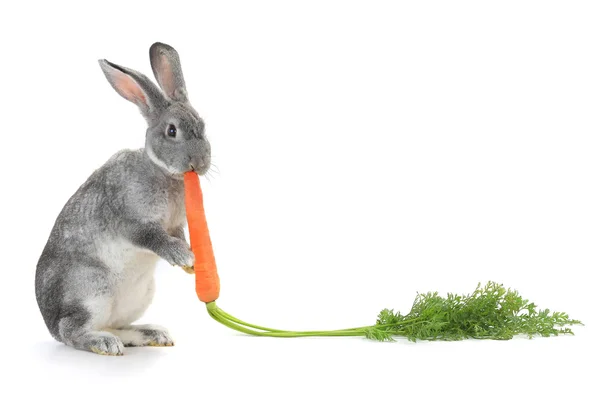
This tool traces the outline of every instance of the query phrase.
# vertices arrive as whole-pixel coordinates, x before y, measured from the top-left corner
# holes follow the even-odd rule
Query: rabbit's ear
[[[107,79],[113,88],[124,98],[137,105],[144,116],[148,118],[160,111],[166,105],[166,100],[158,88],[152,81],[142,74],[133,70],[117,65],[102,58],[99,63]]]
[[[174,48],[164,43],[156,42],[150,48],[150,60],[154,75],[158,83],[164,92],[172,101],[188,101],[187,92],[178,54]]]

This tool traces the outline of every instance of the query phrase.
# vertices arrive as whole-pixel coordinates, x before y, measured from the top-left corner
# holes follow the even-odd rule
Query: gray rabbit
[[[160,88],[142,73],[99,59],[100,67],[112,87],[124,98],[137,105],[148,125],[143,149],[119,151],[89,177],[66,203],[55,222],[38,262],[35,278],[36,298],[44,321],[53,338],[69,346],[105,355],[123,355],[125,346],[173,346],[173,340],[165,328],[152,325],[132,325],[145,311],[153,299],[155,267],[160,258],[189,272],[193,265],[194,257],[184,235],[185,215],[183,173],[192,170],[203,176],[210,167],[211,154],[210,145],[206,138],[203,121],[189,101],[178,54],[171,46],[156,42],[149,49],[151,67]]]

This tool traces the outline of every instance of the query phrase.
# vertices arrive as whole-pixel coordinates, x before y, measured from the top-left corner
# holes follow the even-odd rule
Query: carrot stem
[[[219,315],[226,319],[230,321],[247,327],[261,330],[271,332],[286,332],[286,331],[255,325],[248,323],[237,318],[232,316],[224,311],[217,307],[215,308],[218,309]]]
[[[230,328],[250,335],[272,337],[306,337],[313,336],[311,337],[320,336],[361,336],[365,333],[362,331],[308,331],[302,332],[284,331],[272,332],[268,331],[262,332],[256,331],[237,324],[218,314],[213,312],[208,313],[217,321]]]
[[[322,331],[295,331],[279,330],[250,324],[236,318],[225,312],[217,306],[215,302],[211,302],[206,304],[210,316],[218,322],[230,328],[240,332],[256,336],[277,337],[301,337],[344,336],[364,336],[365,329],[369,327],[349,329]],[[259,331],[253,329],[259,329]]]

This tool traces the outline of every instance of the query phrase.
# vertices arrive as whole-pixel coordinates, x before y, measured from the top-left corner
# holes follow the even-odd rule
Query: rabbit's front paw
[[[185,242],[181,240],[177,239],[173,245],[170,263],[175,266],[179,266],[187,271],[193,268],[195,257],[193,253]]]

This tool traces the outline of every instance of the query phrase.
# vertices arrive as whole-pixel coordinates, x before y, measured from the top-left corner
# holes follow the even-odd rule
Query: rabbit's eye
[[[176,137],[176,135],[177,131],[175,126],[173,125],[169,125],[168,130],[167,128],[167,133],[169,137]]]

